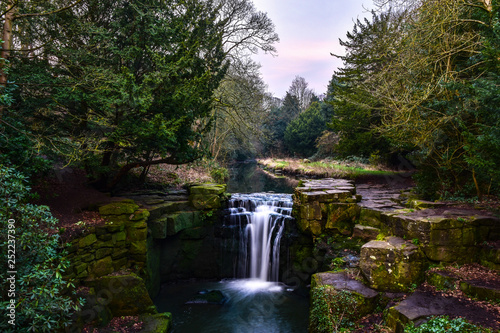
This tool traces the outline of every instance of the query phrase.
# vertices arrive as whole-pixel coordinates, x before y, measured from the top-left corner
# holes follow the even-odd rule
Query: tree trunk
[[[3,27],[2,40],[0,58],[0,94],[4,93],[6,88],[8,79],[7,70],[7,61],[9,60],[12,40],[12,28],[13,22],[15,18],[15,10],[16,12],[15,4],[13,0],[7,0],[7,10],[5,14],[5,21]],[[0,120],[2,119],[4,111],[4,106],[0,104]]]

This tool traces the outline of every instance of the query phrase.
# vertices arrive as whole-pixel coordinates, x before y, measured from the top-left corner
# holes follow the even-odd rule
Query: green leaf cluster
[[[1,226],[0,245],[3,261],[0,276],[3,286],[1,292],[0,306],[5,310],[9,304],[11,299],[15,299],[15,325],[8,324],[6,315],[0,322],[0,331],[5,332],[54,332],[68,326],[71,322],[71,315],[82,306],[83,300],[75,300],[68,295],[63,295],[63,290],[70,286],[69,282],[63,280],[62,275],[70,263],[64,258],[65,254],[59,247],[59,238],[55,226],[57,221],[51,214],[48,207],[35,205],[28,203],[30,188],[25,177],[17,171],[0,165],[0,222]],[[9,293],[10,287],[6,285],[8,276],[13,275],[8,271],[16,271],[15,297]],[[7,261],[8,248],[12,250],[12,244],[15,244],[15,263]],[[14,220],[13,227],[9,227],[9,221]]]

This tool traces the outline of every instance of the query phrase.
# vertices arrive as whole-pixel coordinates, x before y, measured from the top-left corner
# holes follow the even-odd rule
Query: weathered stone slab
[[[360,267],[363,274],[367,280],[370,287],[380,291],[405,291],[410,289],[412,284],[418,284],[423,281],[425,264],[424,257],[422,253],[417,246],[398,237],[389,237],[383,241],[372,241],[362,246],[360,258]]]
[[[380,232],[380,229],[374,227],[359,225],[361,224],[356,224],[354,227],[353,233],[353,237],[360,238],[367,241],[375,240]]]

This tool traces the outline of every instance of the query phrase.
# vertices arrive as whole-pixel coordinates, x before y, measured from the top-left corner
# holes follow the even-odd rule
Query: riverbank
[[[306,159],[283,158],[283,159],[268,158],[258,159],[257,163],[267,170],[277,174],[293,176],[299,176],[307,178],[333,178],[356,179],[366,179],[376,177],[392,177],[407,174],[412,171],[408,168],[402,170],[393,170],[380,165],[374,165],[363,163],[359,161],[339,161],[326,159],[314,162]]]

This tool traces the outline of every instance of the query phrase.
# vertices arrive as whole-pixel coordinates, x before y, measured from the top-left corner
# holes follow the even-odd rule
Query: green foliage
[[[423,324],[417,327],[414,326],[413,322],[405,326],[404,333],[450,333],[454,332],[459,333],[477,333],[481,332],[486,333],[491,332],[491,330],[474,325],[461,318],[450,319],[446,315],[441,317],[435,317]]]
[[[284,141],[288,149],[291,153],[295,153],[301,156],[306,157],[312,156],[316,151],[315,143],[317,139],[326,128],[326,124],[321,111],[320,102],[313,102],[310,107],[289,123],[284,133]]]
[[[357,312],[357,301],[353,294],[347,291],[341,290],[334,290],[330,287],[326,286],[312,288],[311,297],[311,306],[309,322],[309,332],[322,333],[340,332],[353,327],[353,320],[355,320]]]
[[[4,260],[0,274],[0,280],[6,283],[7,271],[16,270],[16,288],[15,292],[16,308],[16,314],[15,327],[8,324],[5,317],[0,323],[0,329],[4,332],[54,332],[67,326],[71,323],[71,316],[74,311],[78,310],[83,300],[73,301],[70,296],[62,295],[62,290],[71,285],[62,279],[62,274],[69,265],[69,261],[64,258],[65,253],[59,249],[59,237],[55,228],[57,221],[46,206],[39,206],[28,203],[30,189],[24,176],[13,169],[0,166],[0,220],[1,226],[0,243],[2,251],[2,258],[7,258],[7,249],[12,250],[13,239],[15,239],[15,263]],[[1,291],[0,305],[5,310],[12,297],[8,293],[9,288],[5,287]],[[13,227],[8,227],[8,220],[14,220]],[[13,263],[14,268],[6,266]],[[13,229],[15,233],[6,232]]]
[[[120,164],[132,167],[161,158],[173,163],[185,163],[199,158],[204,152],[204,146],[200,144],[202,133],[210,128],[211,122],[202,123],[210,114],[214,92],[225,74],[228,66],[222,43],[223,26],[216,21],[218,13],[212,2],[188,1],[100,1],[88,0],[86,5],[38,20],[34,18],[33,25],[39,25],[54,43],[45,43],[46,39],[32,43],[45,45],[39,57],[25,57],[21,54],[13,54],[11,78],[17,82],[30,82],[30,85],[19,85],[16,98],[19,102],[14,111],[24,115],[25,127],[34,128],[39,139],[45,145],[56,149],[69,160],[88,162],[96,158],[99,163],[88,163],[84,166],[104,182],[113,177],[120,170]],[[56,67],[45,59],[58,59]]]
[[[210,170],[210,174],[211,176],[217,183],[222,184],[226,182],[229,178],[229,172],[227,168],[218,166],[219,167],[214,167]]]
[[[367,157],[377,150],[381,154],[388,154],[389,144],[379,133],[376,127],[382,122],[378,109],[381,103],[365,89],[365,81],[370,81],[372,74],[384,66],[390,57],[391,53],[384,49],[380,41],[390,38],[398,28],[398,24],[392,24],[390,14],[373,14],[371,22],[367,18],[363,22],[357,19],[352,32],[348,32],[346,41],[340,40],[340,44],[346,48],[346,56],[338,56],[345,66],[336,71],[329,85],[328,103],[333,107],[333,117],[329,125],[332,130],[339,135],[339,141],[336,150],[341,156],[357,155]]]
[[[335,271],[338,271],[343,269],[346,263],[343,258],[339,257],[335,257],[337,258],[332,259],[332,261],[330,265],[330,268]]]

